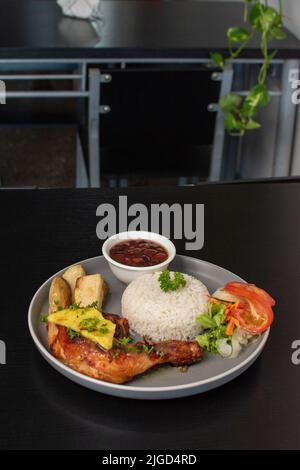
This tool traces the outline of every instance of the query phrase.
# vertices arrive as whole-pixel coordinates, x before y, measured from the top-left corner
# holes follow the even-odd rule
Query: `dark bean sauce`
[[[142,267],[153,266],[163,262],[169,257],[168,253],[164,247],[157,243],[152,241],[141,239],[134,239],[120,242],[113,246],[110,251],[110,257],[117,262],[127,266]]]

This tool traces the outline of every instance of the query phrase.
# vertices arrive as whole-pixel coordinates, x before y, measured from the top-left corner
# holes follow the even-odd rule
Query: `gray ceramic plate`
[[[126,385],[118,385],[91,378],[77,372],[66,366],[52,356],[47,345],[45,325],[40,322],[40,316],[48,311],[48,295],[51,281],[53,277],[62,273],[66,268],[49,279],[41,286],[32,299],[29,310],[28,318],[30,333],[38,349],[44,358],[59,372],[76,383],[99,392],[121,397],[141,399],[167,399],[187,396],[207,391],[222,385],[238,376],[250,366],[260,354],[268,338],[269,330],[264,333],[256,342],[243,349],[237,359],[226,359],[205,353],[204,359],[199,363],[190,367],[186,373],[182,373],[179,369],[169,366],[161,367],[135,379]],[[171,269],[193,275],[204,283],[211,293],[219,287],[230,281],[241,280],[238,276],[218,266],[189,257],[177,255],[171,265]],[[126,286],[116,279],[111,272],[103,255],[80,262],[84,267],[87,273],[91,274],[100,272],[108,282],[110,289],[110,293],[104,305],[104,311],[120,314],[120,302],[122,294]]]

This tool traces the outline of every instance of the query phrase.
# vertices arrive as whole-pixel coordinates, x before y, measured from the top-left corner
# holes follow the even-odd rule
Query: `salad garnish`
[[[272,308],[275,304],[274,299],[263,290],[257,287],[253,284],[249,284],[238,282],[232,282],[227,284],[223,289],[219,289],[209,298],[208,309],[207,313],[201,315],[196,319],[205,329],[204,333],[196,338],[202,348],[215,354],[220,354],[225,357],[236,357],[239,353],[243,345],[257,338],[257,336],[267,330],[272,323],[274,316]]]

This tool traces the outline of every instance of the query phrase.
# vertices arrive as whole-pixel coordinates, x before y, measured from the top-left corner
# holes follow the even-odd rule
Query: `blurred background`
[[[92,13],[82,5],[76,9],[74,0],[66,6],[75,8],[66,15],[55,0],[0,0],[0,78],[6,89],[5,99],[0,106],[0,187],[71,187],[104,186],[113,187],[182,185],[197,184],[203,181],[219,181],[300,175],[300,117],[297,106],[292,103],[292,81],[299,79],[300,35],[300,15],[299,0],[285,0],[283,17],[287,38],[274,44],[277,54],[271,62],[267,82],[272,97],[269,105],[260,110],[258,119],[262,127],[243,136],[229,136],[224,127],[224,118],[217,104],[223,93],[236,92],[243,96],[256,82],[261,62],[260,44],[253,40],[241,60],[234,61],[230,69],[224,72],[210,62],[210,52],[227,50],[226,31],[228,27],[243,25],[243,2],[219,0],[102,0],[95,11],[91,3]],[[278,0],[267,2],[278,8]],[[73,18],[88,14],[89,18]]]

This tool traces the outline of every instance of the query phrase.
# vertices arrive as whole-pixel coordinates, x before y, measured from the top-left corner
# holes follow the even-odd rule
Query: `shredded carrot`
[[[235,326],[239,328],[240,325],[239,324],[238,320],[233,317],[231,317],[226,329],[226,335],[231,336],[233,334],[234,328]]]
[[[232,316],[227,326],[226,330],[226,334],[229,336],[231,336],[233,334],[234,324],[234,319]]]
[[[241,304],[238,300],[237,302],[233,303],[222,302],[226,305],[225,312],[225,318],[224,323],[228,323],[226,330],[226,335],[231,336],[232,335],[235,327],[239,328],[240,326],[239,322],[236,318],[232,316],[232,314],[236,309],[240,308]],[[213,303],[220,303],[220,301],[212,297],[210,297],[210,302]]]
[[[226,308],[225,312],[226,316],[225,320],[229,322],[232,316],[232,311],[240,307],[240,302],[238,301],[233,304],[228,305]]]

